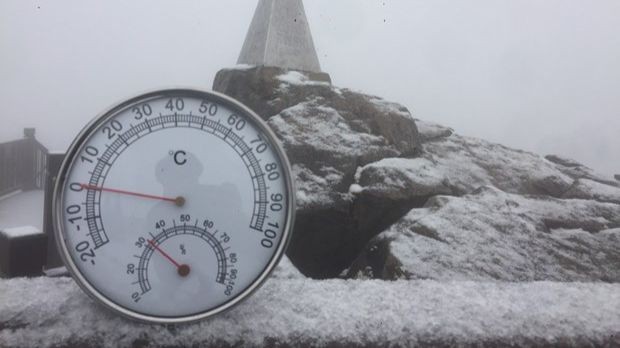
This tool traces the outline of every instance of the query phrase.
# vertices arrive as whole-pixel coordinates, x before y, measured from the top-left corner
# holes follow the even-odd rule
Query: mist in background
[[[330,73],[335,85],[374,94],[406,105],[415,117],[453,127],[460,134],[477,137],[545,155],[555,153],[576,159],[607,175],[620,172],[620,1],[530,0],[421,1],[403,0],[305,0],[306,10],[323,70]],[[112,104],[145,90],[174,86],[192,86],[210,89],[218,69],[235,65],[258,0],[146,1],[50,1],[4,0],[0,4],[0,142],[21,138],[23,127],[36,127],[38,139],[51,150],[64,151],[86,123]]]

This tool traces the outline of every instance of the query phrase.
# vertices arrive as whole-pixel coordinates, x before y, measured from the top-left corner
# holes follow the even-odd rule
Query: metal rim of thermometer
[[[295,196],[289,161],[275,135],[261,118],[239,102],[221,94],[194,89],[166,89],[143,94],[118,104],[96,118],[84,128],[70,147],[59,173],[54,192],[54,222],[57,244],[66,266],[84,291],[103,305],[127,317],[146,322],[169,324],[196,321],[227,310],[246,298],[262,284],[282,257],[290,237],[294,218]]]

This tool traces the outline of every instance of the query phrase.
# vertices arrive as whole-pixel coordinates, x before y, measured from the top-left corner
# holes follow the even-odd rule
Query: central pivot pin
[[[190,271],[190,267],[188,265],[184,264],[178,267],[178,273],[181,277],[185,277],[189,275]]]

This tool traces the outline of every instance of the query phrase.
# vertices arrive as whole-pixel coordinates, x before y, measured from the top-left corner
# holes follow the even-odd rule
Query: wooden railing
[[[0,197],[18,190],[28,190],[43,189],[45,184],[46,169],[48,150],[35,139],[34,134],[34,129],[24,129],[25,138],[0,144]]]

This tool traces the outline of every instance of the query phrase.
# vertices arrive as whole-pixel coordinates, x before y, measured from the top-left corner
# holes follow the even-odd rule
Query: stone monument
[[[272,67],[289,70],[305,71],[311,79],[330,82],[329,75],[322,72],[303,4],[301,0],[260,0],[250,26],[237,63],[261,67]]]

